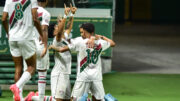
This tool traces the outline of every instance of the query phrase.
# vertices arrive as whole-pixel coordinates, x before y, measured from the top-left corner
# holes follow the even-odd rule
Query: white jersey
[[[42,7],[38,7],[38,11],[37,9],[38,14],[38,18],[40,21],[41,26],[42,25],[46,25],[49,26],[49,24],[51,16],[49,12],[45,9]],[[34,31],[37,39],[39,39],[39,33],[36,28],[37,27],[34,27]]]
[[[102,80],[102,75],[101,58],[100,58],[102,51],[103,51],[110,47],[110,43],[106,41],[102,40],[96,40],[95,42],[95,46],[92,50],[92,48],[87,48],[87,46],[86,44],[89,39],[84,39],[86,40],[80,40],[82,41],[77,40],[73,40],[72,39],[71,44],[68,45],[69,49],[72,50],[77,51],[78,63],[77,76],[77,80],[75,81],[97,81]]]
[[[51,74],[53,76],[61,74],[59,73],[66,74],[71,74],[71,61],[72,59],[70,51],[65,52],[61,53],[56,51],[55,52],[54,56],[55,64],[54,66]],[[53,41],[53,45],[55,45],[57,47],[63,47],[68,45],[69,44],[66,40],[62,38],[63,39],[59,42],[57,42],[56,37],[55,37]]]
[[[6,0],[5,6],[3,11],[6,12],[8,12],[9,18],[9,41],[15,41],[28,40],[32,40],[34,39],[34,35],[32,35],[33,31],[33,27],[34,27],[33,23],[31,10],[32,8],[36,8],[38,7],[37,2],[37,0]]]

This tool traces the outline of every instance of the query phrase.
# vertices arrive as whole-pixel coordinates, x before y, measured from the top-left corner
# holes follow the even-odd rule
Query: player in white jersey
[[[80,26],[80,31],[81,35],[84,40],[80,41],[76,40],[72,40],[71,42],[72,43],[58,50],[61,52],[63,52],[69,50],[73,50],[78,52],[77,56],[78,58],[78,67],[77,78],[75,84],[73,88],[72,95],[72,100],[79,100],[79,99],[84,93],[88,93],[89,91],[90,90],[93,96],[93,101],[102,100],[104,100],[104,96],[105,94],[103,85],[102,80],[102,75],[101,58],[100,58],[102,51],[103,51],[110,47],[110,46],[114,48],[115,44],[112,40],[107,38],[107,37],[99,35],[96,35],[96,39],[94,44],[94,48],[89,48],[87,44],[86,44],[90,38],[94,33],[94,31],[95,29],[93,24],[89,23],[85,23]],[[101,38],[103,39],[100,39]]]
[[[38,84],[38,96],[34,96],[35,99],[38,99],[38,101],[43,101],[44,99],[45,92],[46,82],[47,69],[49,69],[49,51],[47,49],[48,32],[48,28],[50,20],[50,16],[51,17],[49,12],[43,8],[47,6],[48,0],[38,0],[38,4],[39,6],[37,10],[38,14],[38,19],[40,20],[41,26],[43,32],[43,36],[45,36],[45,40],[44,44],[46,45],[43,45],[37,30],[36,29],[35,27],[34,29],[35,37],[36,49],[37,47],[36,51],[37,63],[36,65],[38,73],[38,79],[39,77]],[[33,93],[31,93],[24,99],[26,100],[30,99],[30,96],[33,96]],[[25,65],[24,69],[26,67]]]
[[[65,14],[63,20],[62,17],[59,17],[58,25],[56,26],[55,27],[54,34],[55,36],[53,41],[53,45],[50,46],[49,49],[54,49],[55,51],[54,57],[55,63],[55,64],[51,73],[51,86],[52,96],[56,98],[56,101],[63,101],[70,100],[71,96],[71,86],[70,82],[71,66],[71,55],[70,51],[69,51],[62,53],[58,52],[58,48],[61,47],[66,46],[69,44],[68,39],[69,41],[69,37],[68,37],[71,31],[73,24],[73,17],[77,9],[76,7],[72,7],[71,3],[70,6],[71,13],[70,16],[69,21],[65,29],[64,31],[64,29],[66,18],[69,12],[69,9],[65,7]]]
[[[15,64],[15,80],[16,84],[11,85],[10,88],[14,95],[14,100],[17,101],[23,100],[20,94],[21,94],[21,89],[25,83],[27,83],[30,79],[33,74],[34,74],[36,67],[36,49],[34,39],[33,30],[34,26],[36,27],[44,42],[44,38],[42,32],[42,31],[39,20],[37,18],[37,6],[38,8],[37,1],[35,0],[6,0],[5,6],[3,12],[2,18],[2,22],[8,37],[10,49],[11,55],[12,53],[13,60]],[[24,58],[27,64],[28,68],[22,75],[23,63],[23,60]],[[7,19],[9,15],[9,25]]]

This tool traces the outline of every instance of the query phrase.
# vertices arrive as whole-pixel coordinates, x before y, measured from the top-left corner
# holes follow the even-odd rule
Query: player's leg
[[[43,101],[56,101],[55,96],[55,92],[57,84],[58,78],[58,76],[54,76],[52,75],[54,72],[53,71],[55,70],[52,70],[51,74],[51,92],[51,96],[44,96],[44,97]],[[27,94],[29,95],[25,98],[27,99],[31,99],[33,101],[40,101],[39,98],[39,92],[38,94],[36,93],[33,97],[31,94]],[[38,90],[39,90],[39,89],[38,88]]]
[[[70,91],[71,87],[70,82],[69,75],[63,74],[59,74],[58,78],[58,82],[57,83],[55,95],[56,101],[70,101],[71,95],[71,89]]]
[[[58,78],[58,76],[53,76],[51,75],[51,92],[51,96],[44,96],[44,100],[42,101],[56,101],[55,96],[55,92]],[[29,98],[33,101],[40,101],[39,98],[39,94],[34,95],[36,96],[28,96],[33,98]],[[52,74],[53,74],[53,70],[54,71],[53,69],[51,73]]]
[[[38,89],[39,97],[39,101],[43,101],[44,99],[45,94],[46,82],[47,71],[49,68],[49,53],[48,49],[44,57],[41,57],[42,52],[44,49],[44,45],[41,45],[40,41],[39,43],[39,40],[34,41],[36,42],[37,49],[36,53],[37,59],[37,63],[38,77]]]
[[[38,70],[38,80],[39,78],[38,83],[38,89],[39,97],[39,101],[43,101],[44,99],[45,94],[46,80],[47,70]]]
[[[12,55],[13,60],[15,65],[15,78],[14,76],[15,83],[19,80],[22,74],[22,67],[23,69],[22,62],[22,56],[20,55],[22,55],[19,48],[18,47],[18,42],[16,41],[9,41],[10,51]],[[20,89],[15,85],[17,84],[14,84],[10,86],[11,91],[14,93],[14,100],[23,100],[21,96],[18,95],[22,95],[22,91],[20,87]]]
[[[77,101],[84,95],[82,94],[88,93],[88,92],[90,88],[91,82],[80,81],[76,81],[73,88],[71,96],[71,101]]]
[[[58,77],[59,76],[52,76],[53,72],[52,70],[51,75],[51,97],[52,95],[54,99],[55,97],[55,93],[57,85]]]
[[[14,94],[14,98],[15,100],[19,100],[20,99],[19,92],[19,88],[22,88],[26,82],[27,83],[30,79],[32,74],[33,75],[34,74],[36,67],[36,59],[35,50],[36,50],[35,46],[35,42],[33,40],[29,41],[25,40],[27,41],[20,41],[16,42],[16,44],[18,48],[19,53],[21,54],[26,61],[28,67],[27,71],[24,72],[21,77],[16,83],[17,84],[12,85],[10,88],[11,90]],[[14,48],[9,49],[12,51],[11,53],[13,53],[14,50],[12,49]],[[13,54],[11,54],[15,57],[17,57]],[[10,41],[10,45],[12,44]]]
[[[55,96],[55,92],[57,84],[58,78],[58,76],[54,76],[52,75],[54,72],[53,73],[54,69],[53,69],[51,73],[51,92],[51,96],[44,96],[44,97],[43,101],[56,101]],[[36,94],[33,96],[31,94],[27,94],[29,95],[25,98],[27,99],[31,99],[33,101],[40,101],[39,98],[39,94],[40,93]],[[38,90],[39,90],[39,89],[38,88]]]
[[[90,89],[92,93],[93,97],[92,95],[92,100],[95,101],[104,101],[104,98],[105,94],[103,85],[102,81],[93,81],[91,86]]]
[[[36,56],[34,53],[34,55],[30,57],[30,58],[25,60],[27,64],[28,68],[27,69],[23,74],[20,79],[16,84],[19,88],[23,87],[25,83],[27,83],[30,79],[33,74],[34,74],[36,67],[35,63],[36,65]]]
[[[13,57],[13,59],[15,66],[15,78],[14,76],[15,83],[19,80],[22,74],[22,70],[23,68],[22,63],[23,65],[22,60],[22,56],[18,57],[11,56]]]
[[[15,66],[15,78],[14,76],[15,83],[19,80],[22,74],[23,68],[22,63],[23,65],[22,60],[22,56],[20,57],[14,57],[13,55],[13,59]],[[19,88],[20,93],[19,91],[20,101],[23,101],[23,93],[22,95],[23,91],[23,87]]]

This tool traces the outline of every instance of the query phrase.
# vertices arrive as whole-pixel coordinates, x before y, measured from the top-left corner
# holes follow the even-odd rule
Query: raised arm
[[[66,27],[65,32],[69,35],[72,29],[73,25],[74,15],[76,12],[77,8],[76,7],[72,7],[72,4],[70,4],[71,16],[70,14],[69,20]]]
[[[110,46],[113,47],[115,46],[115,42],[112,40],[102,35],[97,35],[96,33],[95,38],[98,39],[100,38],[110,43]]]
[[[58,34],[56,34],[56,39],[59,40],[61,39],[61,36],[64,31],[65,22],[66,22],[67,17],[68,13],[69,15],[70,9],[71,8],[67,7],[66,6],[64,3],[65,12],[64,10],[65,15],[64,13],[64,17],[62,20],[59,16],[58,18],[58,22],[57,29],[56,27],[54,32]]]

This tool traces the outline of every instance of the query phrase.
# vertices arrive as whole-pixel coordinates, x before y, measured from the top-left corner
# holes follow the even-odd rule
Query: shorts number
[[[23,14],[22,7],[21,3],[19,3],[15,5],[15,17],[18,21],[19,20],[23,18]]]

